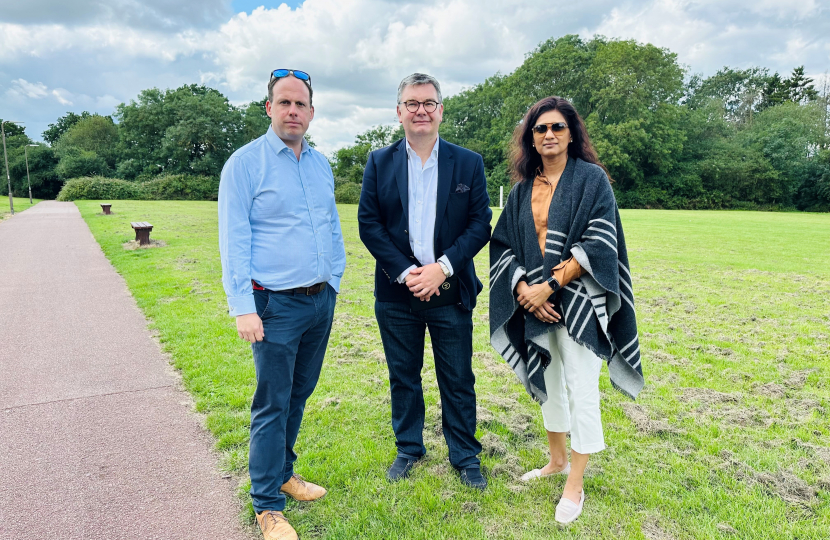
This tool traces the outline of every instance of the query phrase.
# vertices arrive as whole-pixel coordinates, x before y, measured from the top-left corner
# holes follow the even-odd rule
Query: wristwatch
[[[446,265],[441,261],[437,261],[440,267],[446,278],[450,278],[450,272]]]
[[[557,279],[553,276],[549,277],[546,282],[549,285],[553,292],[554,293],[561,289],[561,286]]]

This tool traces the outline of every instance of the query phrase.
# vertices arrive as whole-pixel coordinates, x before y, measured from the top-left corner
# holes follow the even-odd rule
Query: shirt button
[[[420,219],[416,219],[416,223],[420,223]]]
[[[422,202],[423,201],[419,200],[418,199],[417,204],[421,204]]]

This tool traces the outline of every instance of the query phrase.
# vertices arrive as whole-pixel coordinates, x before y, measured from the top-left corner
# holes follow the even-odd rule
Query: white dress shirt
[[[424,266],[436,262],[434,247],[434,235],[436,216],[438,178],[438,157],[439,139],[437,138],[425,165],[406,139],[405,143],[408,161],[408,202],[409,236],[410,245],[417,260]],[[403,272],[396,280],[400,283],[404,283],[407,275],[418,266],[412,265]],[[453,269],[449,259],[444,255],[437,260],[444,264],[452,275]]]

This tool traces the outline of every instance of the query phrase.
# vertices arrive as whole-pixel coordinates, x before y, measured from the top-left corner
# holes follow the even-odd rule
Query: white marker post
[[[500,201],[499,208],[502,209],[503,209],[503,186],[500,186]]]

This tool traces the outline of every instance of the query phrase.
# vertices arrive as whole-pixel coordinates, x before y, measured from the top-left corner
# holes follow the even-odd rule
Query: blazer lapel
[[[441,224],[445,214],[452,183],[454,164],[453,154],[451,148],[443,139],[439,138],[438,178],[437,183],[436,217],[433,242],[437,244],[437,239]]]
[[[395,152],[393,160],[395,176],[398,189],[402,204],[404,214],[408,224],[408,172],[406,148],[405,144],[405,139],[402,139]]]

